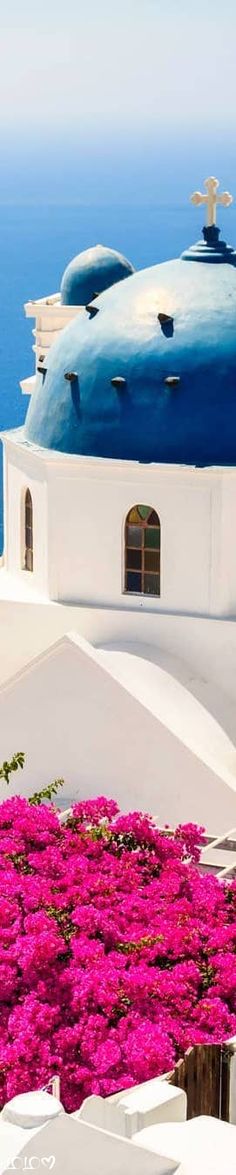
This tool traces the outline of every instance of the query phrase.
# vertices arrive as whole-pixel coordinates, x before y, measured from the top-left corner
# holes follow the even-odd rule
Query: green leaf
[[[64,779],[57,779],[46,787],[38,792],[36,792],[30,797],[28,801],[30,805],[34,806],[38,806],[46,800],[51,801],[54,794],[56,795],[60,787],[63,787],[64,783]]]
[[[3,778],[7,784],[9,784],[10,776],[13,772],[17,771],[20,767],[22,770],[25,762],[25,754],[22,752],[17,752],[10,761],[4,761],[0,769],[0,778]]]

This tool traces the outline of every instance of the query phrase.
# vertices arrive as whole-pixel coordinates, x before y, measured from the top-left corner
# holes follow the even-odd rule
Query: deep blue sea
[[[33,373],[34,359],[31,348],[33,320],[25,320],[23,305],[27,300],[44,296],[59,290],[61,277],[68,261],[77,253],[90,245],[101,243],[122,251],[139,269],[179,255],[182,250],[199,238],[202,221],[202,212],[188,205],[168,206],[88,206],[51,206],[22,206],[0,205],[0,430],[23,424],[28,402],[27,397],[22,396],[18,381]],[[236,245],[236,208],[221,215],[222,235]],[[2,471],[0,471],[0,550],[2,545]]]

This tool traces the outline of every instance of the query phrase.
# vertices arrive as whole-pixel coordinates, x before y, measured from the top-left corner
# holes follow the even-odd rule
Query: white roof
[[[75,1120],[63,1112],[54,1121],[48,1123],[39,1129],[31,1130],[9,1125],[0,1118],[0,1175],[9,1175],[9,1169],[38,1170],[42,1172],[46,1170],[54,1170],[56,1175],[84,1175],[138,1175],[173,1175],[179,1165],[174,1159],[150,1153],[150,1147],[142,1149],[133,1146],[132,1142],[108,1133],[96,1127]],[[39,1160],[38,1166],[32,1162],[33,1157]],[[13,1165],[17,1158],[17,1165]],[[20,1166],[19,1155],[22,1161]]]
[[[227,734],[212,715],[183,684],[159,665],[139,655],[139,646],[137,645],[135,654],[119,650],[100,650],[97,654],[99,661],[118,682],[184,744],[212,770],[220,775],[230,787],[236,790],[236,749]]]
[[[139,1147],[156,1151],[158,1155],[169,1156],[176,1159],[181,1165],[178,1169],[178,1175],[235,1175],[236,1169],[236,1127],[211,1117],[202,1116],[186,1122],[162,1124],[150,1127],[133,1136],[133,1141]]]

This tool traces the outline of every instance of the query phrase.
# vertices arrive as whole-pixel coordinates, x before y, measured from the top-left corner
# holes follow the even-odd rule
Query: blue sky
[[[235,151],[236,70],[235,66],[236,0],[150,0],[41,0],[37,6],[30,0],[7,0],[1,19],[0,70],[0,139],[2,170],[0,199],[9,199],[9,190],[18,192],[20,171],[22,198],[42,198],[43,188],[49,199],[53,198],[53,178],[63,199],[92,198],[94,187],[100,200],[112,188],[114,197],[128,199],[132,189],[136,200],[152,197],[152,181],[160,199],[165,198],[166,191],[179,193],[186,181],[198,185],[203,180],[199,171],[201,157],[203,172],[214,173],[219,161],[225,170],[223,180],[228,187]]]

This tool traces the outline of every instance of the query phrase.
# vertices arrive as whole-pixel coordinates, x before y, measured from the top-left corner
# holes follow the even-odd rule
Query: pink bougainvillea
[[[54,1071],[61,1073],[62,1099],[68,1111],[78,1107],[82,1099],[92,1092],[104,1095],[165,1072],[191,1043],[218,1041],[236,1033],[236,883],[221,885],[214,876],[200,874],[197,867],[202,830],[189,824],[167,837],[159,831],[148,816],[137,813],[121,816],[115,803],[103,797],[74,805],[71,817],[62,825],[52,807],[35,807],[17,796],[0,804],[0,1104],[18,1092],[45,1084]]]

